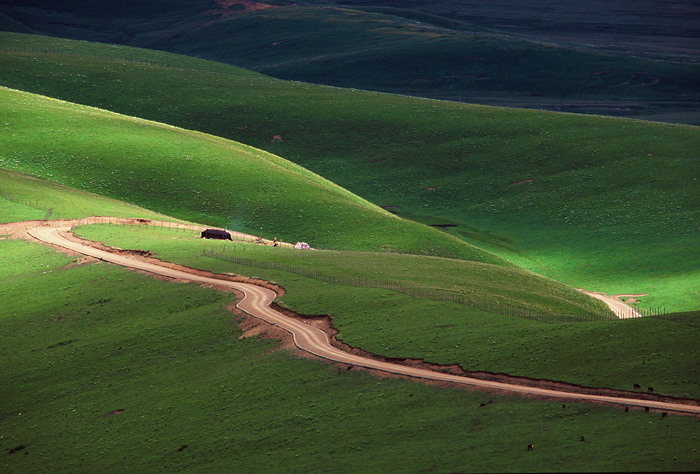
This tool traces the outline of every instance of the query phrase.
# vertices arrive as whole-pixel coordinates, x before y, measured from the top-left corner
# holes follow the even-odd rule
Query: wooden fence
[[[426,298],[441,302],[449,302],[468,306],[483,311],[504,316],[519,317],[549,323],[566,323],[600,321],[625,321],[624,315],[582,313],[569,315],[545,313],[527,308],[509,306],[480,300],[434,288],[418,287],[391,282],[324,274],[312,268],[292,265],[276,262],[262,261],[231,254],[204,249],[202,255],[240,265],[270,270],[292,273],[328,283],[357,287],[385,289],[399,292],[413,297]],[[678,321],[696,323],[696,318],[682,317],[678,314],[668,313],[662,308],[640,311],[643,317],[656,317]]]

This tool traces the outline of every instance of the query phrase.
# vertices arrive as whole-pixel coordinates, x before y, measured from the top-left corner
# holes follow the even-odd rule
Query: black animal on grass
[[[228,240],[232,240],[231,235],[227,232],[223,230],[217,229],[207,229],[201,232],[201,238],[209,239]]]

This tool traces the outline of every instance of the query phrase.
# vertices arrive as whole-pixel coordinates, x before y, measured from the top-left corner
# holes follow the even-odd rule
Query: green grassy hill
[[[117,247],[152,251],[158,258],[220,273],[231,273],[257,277],[280,284],[288,291],[279,300],[280,304],[303,314],[329,314],[342,342],[385,357],[422,359],[437,364],[459,364],[467,371],[484,371],[540,379],[557,380],[587,386],[632,390],[635,384],[654,387],[656,392],[683,397],[700,398],[700,387],[697,382],[700,332],[696,317],[690,316],[676,320],[649,318],[634,320],[597,320],[569,323],[570,319],[561,317],[533,319],[500,314],[492,308],[509,305],[532,309],[541,314],[564,314],[601,313],[600,302],[555,282],[522,271],[469,262],[417,256],[352,252],[303,252],[235,243],[202,241],[193,234],[159,229],[97,225],[77,228],[77,235]],[[412,296],[412,292],[345,284],[307,275],[297,268],[325,276],[368,279],[376,282],[433,290],[437,297]],[[440,298],[452,295],[464,295],[492,306],[488,311]],[[212,258],[201,251],[212,249],[221,257]]]
[[[571,470],[691,470],[699,463],[696,449],[697,421],[690,417],[669,416],[597,406],[524,399],[435,387],[411,381],[377,377],[361,371],[340,370],[326,363],[292,356],[288,350],[275,350],[276,343],[256,337],[242,339],[233,317],[224,310],[231,297],[207,289],[161,281],[106,264],[76,265],[73,259],[36,244],[0,239],[0,351],[5,365],[0,373],[0,468],[6,473],[83,472],[328,472],[417,472],[429,470],[457,472]]]
[[[562,2],[558,0],[541,0],[535,3],[512,0],[502,0],[487,3],[477,0],[424,0],[412,1],[390,0],[328,0],[327,2],[354,8],[385,12],[414,19],[438,26],[457,28],[464,25],[477,25],[504,33],[535,40],[567,44],[575,47],[632,54],[648,57],[697,56],[699,43],[696,36],[697,6],[693,0],[676,0],[672,3],[653,0],[637,0],[633,2],[611,2],[604,0],[582,0],[575,2]]]
[[[477,103],[628,116],[683,123],[700,123],[697,111],[700,102],[699,67],[691,56],[675,54],[670,60],[663,53],[679,43],[692,50],[693,29],[688,27],[687,16],[662,7],[653,26],[637,10],[658,11],[647,5],[625,12],[589,1],[573,9],[551,4],[537,8],[500,2],[494,11],[489,5],[461,4],[454,6],[388,2],[393,8],[375,8],[343,2],[216,2],[212,0],[152,2],[145,6],[138,2],[110,2],[98,7],[86,0],[75,0],[60,4],[10,2],[5,11],[39,32],[59,36],[166,50],[234,64],[285,79]],[[655,50],[655,59],[639,58],[639,54]]]
[[[231,297],[210,290],[162,281],[102,263],[85,265],[40,245],[0,238],[0,352],[5,354],[5,367],[0,376],[2,470],[7,473],[61,471],[209,472],[213,471],[324,472],[335,462],[339,472],[444,470],[455,471],[571,469],[620,470],[630,468],[649,470],[691,469],[699,461],[694,446],[698,423],[689,418],[583,404],[551,402],[441,388],[346,370],[274,349],[277,343],[256,337],[243,339],[230,314],[224,311]],[[542,372],[554,378],[625,388],[632,383],[653,384],[658,392],[697,397],[695,327],[663,320],[552,325],[455,308],[451,303],[427,302],[383,291],[369,291],[322,284],[291,274],[236,266],[199,255],[201,245],[219,245],[223,242],[202,242],[182,232],[144,228],[89,226],[79,232],[113,245],[154,250],[159,256],[215,271],[240,271],[274,279],[286,286],[285,305],[333,313],[344,340],[390,355],[421,356],[434,361],[459,360],[468,368],[502,369],[529,376]],[[375,254],[374,279],[403,277],[405,284],[435,284],[434,264],[447,270],[445,284],[455,291],[469,262],[435,262],[433,258]],[[62,194],[64,215],[91,213],[102,204],[114,211],[120,203],[94,198],[91,210],[84,192],[5,172],[1,184],[39,197],[56,192]],[[248,248],[246,257],[312,265],[325,272],[367,272],[360,254],[334,252],[324,258],[314,253],[257,252]],[[493,284],[483,275],[472,283]],[[535,451],[524,456],[527,444],[535,444]]]
[[[78,219],[93,216],[104,216],[138,218],[177,221],[165,215],[96,194],[75,189],[60,184],[0,168],[0,223],[42,219],[46,218],[55,219]],[[51,213],[47,215],[49,208]]]
[[[0,89],[0,110],[4,120],[0,166],[134,203],[155,211],[166,212],[184,219],[253,232],[290,241],[305,240],[316,246],[331,241],[344,247],[454,256],[499,264],[506,262],[457,239],[425,226],[401,219],[288,161],[253,148],[211,136],[8,89]]]
[[[575,469],[582,470],[690,470],[699,460],[694,448],[698,427],[693,418],[572,403],[549,402],[442,388],[342,369],[276,349],[276,342],[244,337],[225,308],[231,297],[208,289],[162,281],[102,263],[84,264],[40,245],[0,238],[0,350],[6,366],[0,374],[2,472],[14,473],[70,471],[209,472],[326,472],[331,464],[340,472],[445,470],[452,471]],[[197,267],[273,279],[288,288],[281,304],[312,313],[331,313],[343,341],[388,356],[419,357],[442,363],[459,362],[470,370],[486,370],[630,389],[633,382],[653,386],[658,393],[697,397],[697,325],[661,320],[551,324],[485,313],[473,308],[385,291],[326,284],[296,274],[237,265],[200,255],[203,247],[238,245],[238,252],[256,260],[310,266],[324,273],[402,281],[403,285],[432,286],[445,293],[473,292],[482,299],[563,311],[595,308],[599,304],[555,282],[515,269],[473,262],[384,253],[336,252],[289,252],[274,248],[241,251],[242,243],[206,242],[184,232],[135,227],[91,226],[80,228],[80,234],[121,247],[153,250],[160,257]],[[4,142],[36,168],[37,174],[74,174],[74,181],[90,178],[102,194],[130,185],[108,159],[116,157],[134,166],[124,148],[157,171],[167,141],[184,153],[198,141],[191,158],[225,159],[216,150],[236,155],[235,169],[256,164],[243,158],[240,145],[203,135],[2,88]],[[0,174],[0,191],[40,203],[55,203],[57,216],[70,217],[116,213],[138,217],[159,217],[146,210],[61,185],[3,170]],[[257,159],[285,169],[288,184],[302,173],[307,187],[320,180],[277,158],[252,150]],[[5,218],[6,202],[20,212],[23,205],[0,199],[0,212]],[[94,169],[117,173],[107,181],[100,181]],[[37,218],[26,205],[16,218]],[[155,172],[144,194],[158,190]],[[151,196],[155,207],[168,206]]]
[[[455,236],[497,252],[525,267],[571,285],[612,293],[650,294],[642,299],[643,306],[666,306],[674,311],[698,309],[698,253],[700,198],[696,182],[700,132],[698,128],[605,118],[483,107],[284,82],[219,64],[156,52],[30,36],[4,34],[5,51],[0,57],[0,80],[6,85],[230,138],[281,155],[398,214],[428,224],[447,225]]]
[[[32,33],[32,30],[3,13],[0,12],[0,31],[12,32],[25,33]]]
[[[560,106],[589,103],[589,111],[615,115],[615,107],[622,101],[656,102],[686,100],[696,104],[700,98],[700,90],[696,80],[700,67],[689,61],[650,60],[537,42],[475,28],[448,29],[394,15],[340,8],[294,6],[268,9],[222,18],[209,24],[175,36],[171,33],[135,35],[130,41],[130,45],[170,51],[216,60],[255,70],[278,78],[455,100],[462,96],[468,101],[488,103],[492,100],[523,101],[546,97],[550,100],[561,99]]]
[[[657,392],[685,397],[699,397],[694,379],[697,326],[684,321],[678,322],[653,319],[621,322],[600,321],[572,324],[555,324],[503,315],[444,300],[443,296],[460,295],[483,304],[524,308],[546,315],[605,315],[601,303],[561,284],[516,268],[508,268],[468,261],[384,253],[342,252],[298,252],[233,243],[202,241],[195,233],[153,228],[98,226],[79,228],[78,235],[118,247],[153,251],[159,258],[221,273],[231,272],[276,281],[288,290],[279,303],[305,314],[331,314],[342,341],[387,357],[416,358],[443,364],[459,363],[467,370],[510,374],[519,376],[560,380],[583,385],[630,389],[634,383],[655,387]],[[33,199],[38,203],[56,202],[55,218],[77,218],[92,215],[115,215],[150,218],[168,218],[133,206],[39,179],[5,171],[0,174],[0,190],[19,199]],[[202,250],[213,248],[229,256],[237,256],[260,263],[273,262],[281,266],[310,269],[322,275],[364,279],[411,288],[432,290],[436,297],[417,297],[391,290],[348,286],[307,277],[293,271],[267,270],[258,265],[238,264],[202,256]],[[24,214],[14,215],[15,220],[41,218],[32,207],[24,206]],[[3,219],[12,206],[22,206],[0,198]],[[622,359],[626,368],[622,375],[619,369]],[[5,263],[11,266],[16,264],[14,257]],[[561,316],[544,320],[562,321]]]

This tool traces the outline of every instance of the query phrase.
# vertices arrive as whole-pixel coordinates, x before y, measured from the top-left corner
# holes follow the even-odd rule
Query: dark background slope
[[[540,40],[611,50],[633,51],[639,55],[673,54],[697,56],[700,52],[700,4],[692,0],[607,0],[582,0],[574,2],[569,0],[541,0],[525,2],[521,0],[492,0],[487,2],[476,0],[371,0],[337,0],[338,4],[362,8],[407,9],[449,18],[453,24],[468,23]]]
[[[241,66],[280,78],[475,103],[621,116],[700,125],[700,67],[697,63],[700,40],[697,30],[698,8],[691,2],[614,2],[586,1],[573,4],[548,0],[527,3],[503,0],[483,6],[472,1],[286,2],[259,2],[232,0],[157,1],[145,5],[132,1],[104,4],[78,0],[58,4],[41,0],[11,1],[0,6],[0,11],[39,33],[66,37],[123,44],[177,52]]]

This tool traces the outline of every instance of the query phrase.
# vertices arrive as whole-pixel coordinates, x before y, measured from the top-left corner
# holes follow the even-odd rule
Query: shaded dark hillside
[[[600,2],[586,1],[578,11],[546,1],[539,8],[520,6],[505,0],[494,5],[479,7],[471,2],[370,2],[339,2],[354,6],[328,6],[329,2],[262,2],[231,0],[204,0],[149,3],[139,8],[135,2],[100,4],[79,0],[54,5],[38,0],[27,2],[12,0],[0,9],[37,32],[72,38],[110,42],[176,52],[246,67],[278,78],[474,103],[631,117],[662,121],[700,124],[700,68],[691,58],[672,55],[673,61],[661,59],[668,53],[694,50],[694,34],[687,25],[694,12],[685,15],[679,10],[640,7],[637,14],[623,15],[628,9],[601,8],[599,16],[591,13]],[[651,27],[653,13],[667,13]],[[653,52],[654,60],[636,57]]]
[[[23,33],[32,33],[32,30],[27,27],[4,14],[0,12],[0,30],[3,31]]]
[[[190,29],[200,24],[207,10],[215,9],[217,5],[214,0],[150,0],[146,2],[138,0],[125,0],[101,2],[86,0],[69,0],[56,2],[43,0],[7,0],[0,3],[0,10],[18,22],[41,34],[77,39],[115,43],[128,42],[131,36],[137,32],[170,29],[187,24]]]
[[[358,8],[388,11],[401,15],[405,12],[418,12],[449,20],[452,26],[467,23],[528,37],[532,39],[587,46],[614,51],[632,51],[636,54],[666,56],[670,54],[700,56],[700,4],[693,0],[654,0],[616,1],[584,0],[574,2],[563,0],[541,0],[530,2],[519,0],[493,0],[487,2],[476,0],[335,0],[337,4]],[[426,15],[422,21],[432,21]]]

